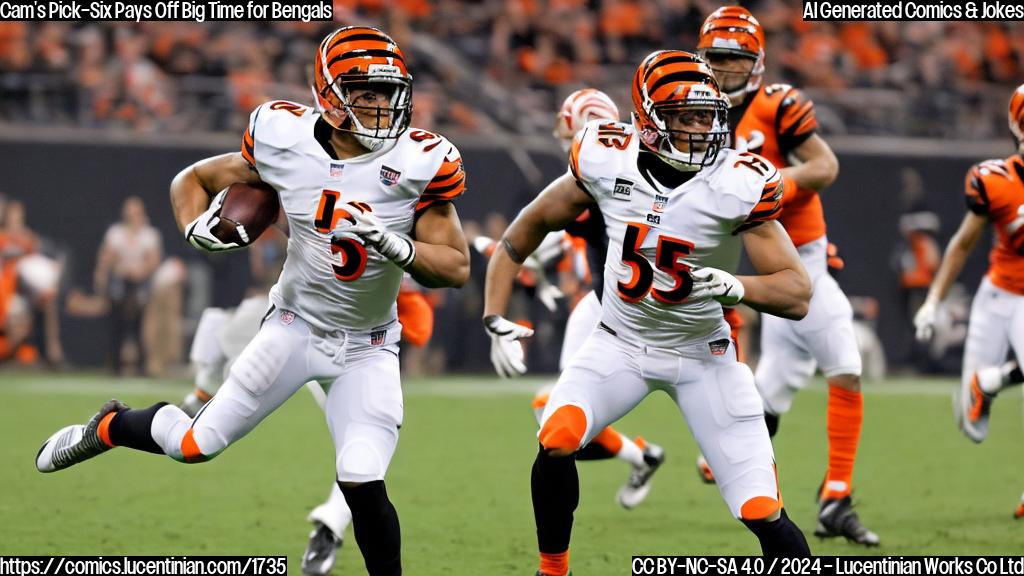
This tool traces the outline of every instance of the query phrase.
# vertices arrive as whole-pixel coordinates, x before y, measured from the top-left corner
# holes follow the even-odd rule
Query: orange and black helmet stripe
[[[349,27],[341,29],[325,38],[321,43],[319,51],[321,66],[327,69],[332,78],[345,74],[358,73],[366,73],[368,65],[374,63],[386,63],[399,67],[404,75],[407,72],[403,53],[394,41],[387,35],[376,29],[368,27]]]

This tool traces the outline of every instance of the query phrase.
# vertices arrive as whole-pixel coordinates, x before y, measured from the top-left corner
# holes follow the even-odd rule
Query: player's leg
[[[825,377],[828,385],[827,417],[828,459],[825,477],[818,494],[820,506],[815,535],[822,537],[842,536],[853,542],[868,546],[879,545],[879,536],[866,528],[854,511],[851,497],[853,473],[863,420],[863,401],[860,384],[861,360],[853,325],[853,312],[848,300],[831,275],[821,274],[814,279],[814,293],[807,316],[793,325]]]
[[[744,523],[758,539],[764,556],[809,556],[810,552],[802,532],[789,518],[784,510],[771,443],[763,417],[762,403],[749,368],[744,364],[730,361],[731,352],[726,357],[701,361],[685,359],[680,373],[699,376],[675,386],[673,394],[709,464],[715,471],[719,491],[733,515]]]
[[[397,445],[403,414],[403,404],[400,380],[396,326],[393,340],[374,347],[360,342],[360,335],[350,335],[344,373],[331,384],[327,394],[326,417],[335,447],[337,480],[351,513],[355,537],[370,576],[391,576],[401,574],[401,539],[398,515],[387,494],[384,477]]]
[[[1005,363],[1013,334],[1011,326],[1015,316],[1014,304],[1022,299],[997,288],[986,279],[982,280],[972,304],[965,346],[959,393],[954,398],[954,407],[958,425],[964,434],[975,442],[982,442],[988,434],[988,421],[991,404],[999,389],[999,380],[993,378],[992,368],[997,370]]]
[[[345,530],[352,520],[352,514],[336,481],[332,481],[328,499],[313,509],[307,517],[307,521],[313,523],[313,529],[310,534],[310,539],[303,556],[301,568],[304,575],[311,576],[328,575],[336,562],[337,552],[342,545]],[[320,409],[326,411],[326,394],[318,382],[307,382],[306,388],[313,397]]]
[[[665,459],[664,450],[658,445],[648,442],[639,436],[634,440],[609,425],[596,435],[594,439],[576,453],[576,461],[603,460],[617,458],[631,465],[630,477],[616,495],[617,500],[624,508],[631,509],[643,502],[649,492],[653,476]],[[542,388],[535,394],[532,404],[533,410],[539,426],[553,386],[549,385]]]
[[[698,444],[715,473],[719,491],[733,515],[743,523],[758,537],[764,556],[809,556],[810,552],[802,532],[786,515],[779,489],[772,445],[763,416],[762,402],[749,367],[736,361],[734,351],[731,347],[724,355],[714,356],[705,348],[705,358],[690,357],[682,358],[678,377],[670,392],[683,414]]]
[[[773,437],[778,432],[781,416],[790,410],[796,393],[806,385],[815,372],[816,366],[815,360],[794,328],[794,322],[764,313],[761,317],[761,354],[755,374],[756,386],[763,399],[764,416],[769,434]]]
[[[190,350],[189,359],[195,371],[195,388],[183,400],[179,407],[192,418],[216,393],[225,378],[224,369],[228,359],[217,340],[217,333],[229,317],[229,311],[219,308],[212,307],[204,310],[197,326]]]
[[[610,423],[618,419],[639,403],[648,392],[648,386],[643,382],[637,351],[630,348],[620,339],[602,330],[595,330],[562,374],[547,403],[538,435],[540,446],[531,473],[531,487],[540,558],[539,574],[546,576],[566,576],[569,566],[569,546],[574,512],[579,502],[579,487],[575,454]]]
[[[741,342],[741,332],[745,324],[742,316],[737,308],[727,307],[723,307],[723,316],[729,326],[730,332],[730,338],[735,348],[737,360],[745,363],[744,346]],[[714,475],[706,459],[702,453],[698,452],[696,465],[699,478],[706,484],[711,484],[715,483]]]
[[[228,378],[215,397],[192,419],[176,406],[161,402],[142,410],[131,410],[117,401],[107,402],[88,424],[67,427],[49,438],[37,454],[37,469],[46,472],[59,470],[90,458],[117,446],[166,455],[182,462],[195,463],[209,460],[246,434],[297,390],[308,378],[308,370],[313,361],[308,352],[309,329],[304,322],[293,316],[286,325],[275,317],[265,325],[231,368]]]

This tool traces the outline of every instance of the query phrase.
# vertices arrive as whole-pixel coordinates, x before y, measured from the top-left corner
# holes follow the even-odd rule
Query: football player
[[[586,256],[592,279],[593,288],[574,307],[567,322],[559,363],[560,370],[564,370],[587,337],[597,326],[600,316],[603,287],[603,260],[608,245],[603,218],[597,205],[592,205],[565,228],[565,233],[583,240],[586,244]],[[581,461],[617,458],[631,464],[630,476],[616,494],[616,501],[626,509],[632,509],[644,501],[650,492],[653,476],[665,459],[664,449],[638,436],[635,440],[608,426],[594,437],[590,443],[577,452],[576,459]],[[619,121],[619,111],[613,100],[605,93],[593,88],[576,90],[566,98],[557,114],[553,134],[565,152],[569,152],[574,137],[591,120]],[[545,386],[534,395],[532,407],[539,426],[552,386]],[[517,375],[523,373],[501,364],[499,355],[495,367],[499,374]],[[548,235],[542,245],[561,234],[554,233]],[[526,260],[533,260],[544,248],[540,248]]]
[[[996,240],[990,254],[990,266],[973,299],[965,345],[959,393],[955,397],[955,413],[959,427],[968,438],[979,443],[987,437],[990,406],[997,394],[1006,387],[1024,381],[1024,375],[1016,361],[1006,361],[1011,350],[1017,359],[1024,358],[1024,157],[1024,85],[1020,85],[1011,97],[1008,112],[1009,129],[1015,140],[1017,152],[1008,158],[983,161],[973,166],[967,173],[965,185],[967,211],[957,231],[950,240],[925,300],[914,319],[918,339],[926,343],[933,334],[939,305],[960,273],[968,257],[990,222],[994,228]],[[1024,496],[1014,513],[1015,518],[1024,517]]]
[[[727,104],[705,61],[688,52],[669,50],[651,53],[637,68],[632,87],[634,123],[595,121],[588,123],[572,142],[568,173],[555,180],[516,217],[488,265],[483,323],[499,353],[522,360],[521,339],[531,334],[503,317],[517,268],[549,231],[562,229],[595,203],[603,214],[609,244],[604,269],[606,287],[599,324],[561,374],[543,413],[538,452],[532,471],[532,492],[540,555],[539,576],[565,576],[569,571],[569,538],[580,493],[574,454],[653,391],[662,390],[675,401],[718,478],[719,489],[731,512],[757,536],[765,555],[810,555],[805,538],[782,507],[771,442],[764,422],[761,402],[749,367],[738,362],[721,306],[743,302],[756,309],[797,319],[806,313],[812,287],[792,243],[776,220],[781,212],[782,178],[770,162],[759,156],[722,148],[728,133]],[[742,243],[758,274],[739,278],[725,271],[736,268]]]
[[[213,235],[226,186],[234,182],[264,182],[277,190],[289,227],[288,253],[281,276],[270,293],[271,304],[258,333],[232,365],[227,380],[194,419],[178,407],[164,403],[133,411],[118,401],[108,401],[86,425],[69,426],[55,433],[40,449],[36,464],[43,473],[63,469],[119,446],[168,455],[179,462],[207,462],[243,436],[311,379],[327,387],[326,416],[335,447],[337,479],[351,512],[355,536],[370,576],[389,576],[401,574],[399,519],[385,489],[384,476],[396,447],[403,414],[397,346],[400,336],[395,300],[405,271],[425,287],[462,286],[469,274],[468,249],[452,200],[464,192],[465,177],[459,152],[448,140],[434,133],[409,128],[413,85],[402,51],[390,37],[375,28],[350,25],[328,34],[317,48],[314,65],[316,109],[289,102],[267,102],[253,111],[240,151],[199,161],[180,173],[170,185],[174,214],[189,243],[212,252],[240,247]]]
[[[179,407],[192,418],[215,395],[230,367],[244,348],[257,334],[261,319],[269,305],[269,295],[258,289],[233,309],[210,307],[203,311],[190,349],[190,359],[196,372],[194,390],[187,395]],[[313,525],[308,544],[302,558],[301,571],[305,576],[329,575],[336,561],[337,553],[343,543],[344,533],[353,518],[337,483],[332,482],[328,498],[310,512],[307,518]],[[397,314],[402,327],[402,341],[417,347],[424,346],[430,339],[433,328],[433,310],[423,294],[404,280],[397,299]],[[326,395],[319,383],[310,380],[305,386],[321,409],[326,409]],[[250,255],[257,255],[261,246],[275,246],[265,235],[253,243]],[[260,257],[256,256],[251,259],[255,268]],[[281,271],[271,263],[270,269],[276,268],[274,277]],[[272,249],[265,251],[271,254],[277,251]]]
[[[778,428],[780,416],[789,410],[796,392],[805,386],[818,368],[828,382],[827,432],[829,453],[825,477],[816,498],[821,502],[815,534],[820,537],[843,536],[859,545],[878,546],[878,535],[864,527],[851,505],[852,479],[863,416],[860,375],[862,363],[854,331],[852,307],[836,281],[827,272],[827,236],[819,192],[834,181],[838,172],[838,161],[826,142],[816,132],[817,125],[813,105],[800,91],[786,84],[762,85],[765,56],[765,34],[760,24],[744,7],[728,6],[711,13],[701,27],[698,52],[707,59],[730,103],[729,117],[737,148],[759,153],[780,167],[787,185],[781,222],[796,247],[815,287],[808,316],[798,321],[768,315],[762,320],[761,355],[754,378],[763,397],[769,431],[773,436]]]

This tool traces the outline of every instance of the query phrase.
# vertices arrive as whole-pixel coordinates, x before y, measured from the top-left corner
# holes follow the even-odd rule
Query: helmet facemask
[[[634,120],[639,127],[639,136],[646,146],[674,168],[681,171],[697,171],[714,163],[730,132],[728,121],[728,106],[723,98],[705,85],[690,86],[688,98],[681,100],[675,100],[644,106],[652,125],[641,126],[634,112]]]
[[[340,74],[333,82],[322,87],[318,93],[324,119],[335,128],[351,133],[359,143],[371,151],[379,151],[388,140],[394,140],[401,136],[410,124],[412,112],[412,80],[410,76],[404,75],[398,67],[380,64],[369,65],[369,73]]]
[[[747,95],[755,91],[760,87],[763,76],[764,68],[763,60],[758,55],[745,50],[712,48],[700,50],[700,55],[707,60],[709,66],[714,73],[717,81],[722,91],[729,99],[729,107],[735,106],[743,102]],[[749,71],[744,72],[739,69],[743,67],[739,60],[750,61]],[[729,84],[724,81],[737,76],[743,77]]]

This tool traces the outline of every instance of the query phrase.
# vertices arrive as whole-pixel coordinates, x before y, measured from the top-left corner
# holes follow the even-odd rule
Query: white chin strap
[[[666,138],[665,144],[658,153],[664,160],[678,170],[689,172],[694,172],[702,169],[706,151],[690,153],[683,153],[676,149],[668,138]],[[682,160],[683,156],[689,158],[689,160]]]

